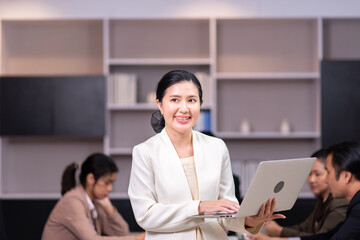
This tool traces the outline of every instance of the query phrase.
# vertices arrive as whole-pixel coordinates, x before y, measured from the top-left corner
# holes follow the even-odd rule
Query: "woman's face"
[[[110,173],[103,176],[98,179],[93,185],[92,190],[92,194],[94,199],[103,199],[107,197],[112,190],[113,188],[113,184],[116,178],[116,173],[114,172],[115,173]]]
[[[157,105],[165,119],[165,127],[168,132],[185,133],[189,132],[195,124],[198,118],[200,110],[200,101],[198,89],[194,83],[190,81],[184,81],[175,84],[169,87],[166,91],[161,103],[157,99]]]
[[[317,195],[324,196],[328,193],[329,193],[328,176],[324,163],[319,159],[317,159],[308,177],[308,183],[310,188],[313,193]]]

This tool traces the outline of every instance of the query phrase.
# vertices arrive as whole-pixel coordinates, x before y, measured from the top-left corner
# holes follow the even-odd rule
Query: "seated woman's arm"
[[[136,238],[133,236],[116,236],[104,237],[99,235],[94,229],[86,215],[86,211],[84,205],[80,200],[76,199],[68,199],[70,200],[65,202],[62,208],[63,214],[62,212],[63,218],[63,225],[68,229],[79,239],[100,240],[100,239],[123,240],[133,240]],[[127,231],[128,233],[128,228]]]

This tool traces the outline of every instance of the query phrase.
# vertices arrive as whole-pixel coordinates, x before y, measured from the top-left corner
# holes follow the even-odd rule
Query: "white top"
[[[95,230],[96,229],[95,226],[95,220],[98,216],[98,214],[94,205],[91,199],[86,192],[85,190],[85,194],[86,200],[88,204],[91,218],[90,218],[92,226],[93,226]]]
[[[194,200],[199,200],[198,180],[197,179],[195,165],[194,158],[192,155],[191,157],[185,158],[181,158],[180,160],[182,164],[189,186],[193,199]],[[199,227],[196,227],[196,240],[203,240],[203,237],[201,231]]]

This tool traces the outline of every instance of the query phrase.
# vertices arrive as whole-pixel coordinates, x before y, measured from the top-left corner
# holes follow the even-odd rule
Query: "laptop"
[[[237,213],[230,214],[221,212],[201,214],[192,216],[194,218],[233,218],[257,215],[261,205],[266,203],[268,199],[276,198],[275,212],[288,210],[292,208],[317,158],[300,158],[298,159],[274,160],[264,161],[260,162],[254,176]]]

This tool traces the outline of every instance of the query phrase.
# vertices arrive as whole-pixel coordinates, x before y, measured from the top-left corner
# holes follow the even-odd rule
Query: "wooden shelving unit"
[[[134,73],[137,78],[137,94],[135,103],[122,105],[108,101],[106,113],[106,135],[104,139],[84,139],[14,138],[0,137],[0,198],[56,198],[59,191],[61,173],[67,163],[81,161],[92,152],[103,151],[114,158],[120,169],[113,196],[126,199],[128,179],[130,173],[132,147],[155,134],[149,123],[151,115],[156,109],[156,105],[147,103],[147,95],[155,90],[157,82],[167,72],[174,69],[184,69],[194,73],[201,72],[208,74],[210,78],[208,102],[201,108],[211,113],[212,132],[225,140],[229,149],[235,173],[240,173],[239,166],[241,162],[250,159],[264,160],[307,156],[320,147],[320,71],[319,60],[324,59],[360,59],[360,19],[355,18],[255,18],[181,19],[114,19],[68,20],[1,20],[0,31],[1,75],[13,76],[20,75],[110,75],[114,73]],[[289,122],[291,131],[287,134],[280,133],[280,122],[286,118]],[[251,131],[247,134],[240,132],[240,124],[243,119],[248,119]]]
[[[129,73],[137,75],[137,98],[135,103],[123,105],[109,103],[107,115],[108,121],[108,140],[105,144],[105,149],[108,154],[115,156],[131,157],[132,147],[152,136],[154,132],[150,124],[151,113],[157,110],[156,105],[147,103],[146,95],[156,90],[156,84],[165,73],[174,69],[185,69],[192,72],[204,72],[209,73],[212,61],[210,54],[209,19],[182,19],[148,20],[141,19],[123,20],[110,19],[105,25],[108,28],[104,31],[109,33],[108,42],[104,44],[108,59],[105,58],[107,74],[118,73]],[[211,105],[207,104],[204,109],[210,109]]]
[[[102,20],[1,20],[1,56],[0,63],[2,76],[66,76],[103,75],[102,26]],[[0,167],[0,198],[17,198],[21,199],[44,198],[60,198],[60,183],[62,172],[66,166],[72,162],[82,162],[90,153],[103,151],[103,138],[52,137],[48,136],[38,137],[13,137],[1,136]]]
[[[323,46],[324,59],[329,60],[358,60],[360,57],[360,18],[324,18],[323,21],[323,37],[324,41]]]
[[[101,20],[57,20],[43,21],[32,20],[28,21],[22,20],[3,20],[2,27],[2,75],[87,75],[98,75],[103,73],[102,34],[102,24]]]

